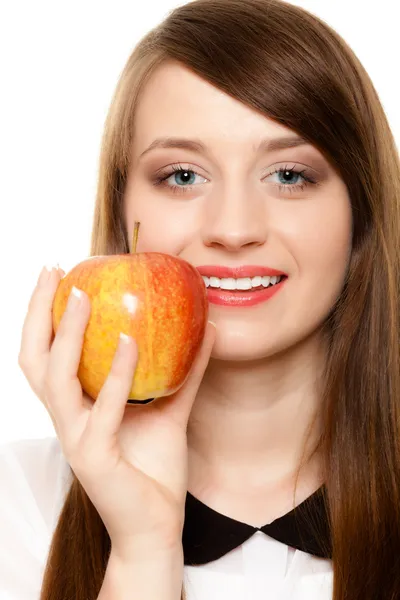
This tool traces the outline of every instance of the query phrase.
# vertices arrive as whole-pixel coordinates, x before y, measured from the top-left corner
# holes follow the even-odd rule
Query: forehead
[[[178,63],[172,61],[164,63],[157,68],[142,90],[135,113],[135,140],[141,145],[150,143],[155,137],[170,136],[189,136],[211,140],[215,138],[228,138],[232,143],[234,139],[253,142],[265,136],[271,137],[288,134],[291,130],[262,115],[214,86]]]

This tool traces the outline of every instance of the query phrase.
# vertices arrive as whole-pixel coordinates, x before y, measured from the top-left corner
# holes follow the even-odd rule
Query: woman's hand
[[[90,316],[90,300],[83,291],[80,298],[71,296],[55,337],[52,325],[52,303],[62,272],[54,269],[48,276],[44,270],[32,295],[23,327],[19,357],[19,364],[31,387],[49,412],[66,459],[99,513],[111,538],[113,553],[121,556],[145,553],[151,555],[178,547],[181,542],[187,486],[187,441],[186,430],[190,412],[210,356],[215,336],[215,327],[208,323],[203,343],[187,380],[177,393],[145,405],[128,405],[127,401],[137,360],[137,347],[134,340],[121,340],[109,374],[96,402],[83,392],[77,376],[85,330]]]

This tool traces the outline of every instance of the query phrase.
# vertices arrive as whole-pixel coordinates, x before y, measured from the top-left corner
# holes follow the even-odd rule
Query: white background
[[[21,330],[29,299],[42,265],[49,262],[58,263],[66,271],[88,256],[100,142],[104,120],[119,74],[138,40],[176,6],[185,3],[168,0],[110,0],[106,1],[82,0],[5,0],[0,7],[0,66],[1,70],[0,115],[0,257],[0,376],[0,443],[23,438],[38,438],[55,435],[52,423],[45,409],[31,390],[17,363]],[[398,21],[392,11],[397,4],[394,0],[369,1],[365,0],[299,0],[291,2],[317,14],[341,34],[354,50],[369,73],[378,92],[397,141],[400,136],[400,88],[398,70],[400,51]]]

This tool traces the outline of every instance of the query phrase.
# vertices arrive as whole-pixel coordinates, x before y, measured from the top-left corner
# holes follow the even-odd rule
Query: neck
[[[216,485],[224,489],[237,490],[243,486],[265,488],[290,481],[295,477],[302,461],[307,464],[321,432],[319,419],[313,419],[318,413],[320,398],[318,387],[324,359],[324,350],[319,337],[312,337],[285,352],[265,360],[244,362],[228,362],[212,359],[205,374],[190,416],[188,427],[189,469],[189,487],[196,490],[200,486]],[[312,471],[315,476],[315,458],[313,456]]]

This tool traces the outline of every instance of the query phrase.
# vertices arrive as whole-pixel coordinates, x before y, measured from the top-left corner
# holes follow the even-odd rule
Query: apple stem
[[[133,254],[136,253],[136,249],[137,245],[140,222],[135,222],[134,225],[133,239],[132,246],[132,252]]]

